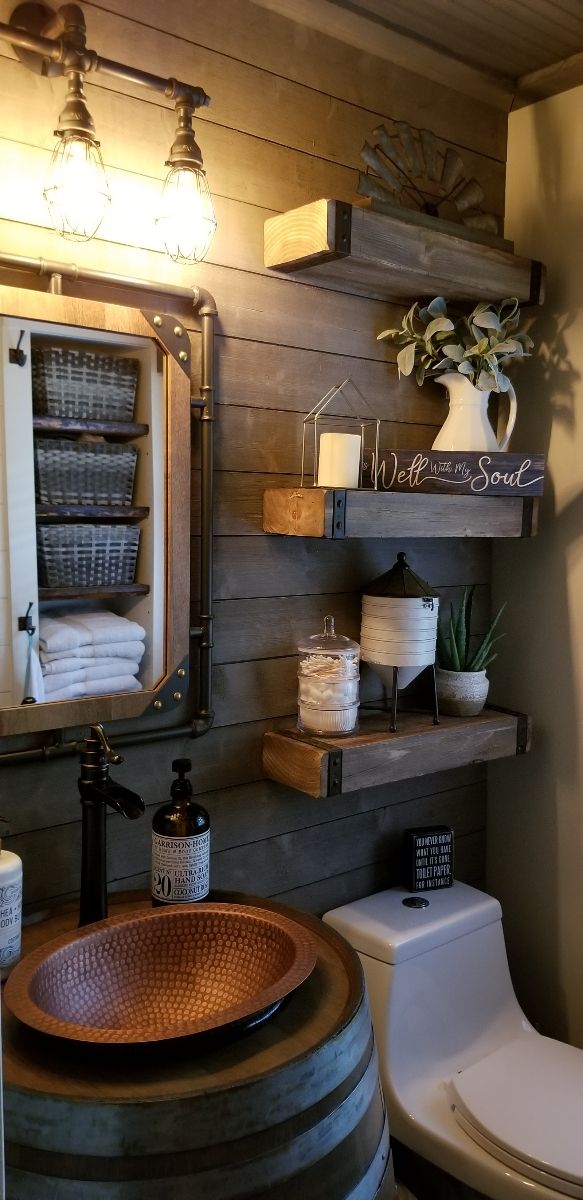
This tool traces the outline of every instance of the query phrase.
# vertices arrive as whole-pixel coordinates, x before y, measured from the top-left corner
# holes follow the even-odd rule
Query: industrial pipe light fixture
[[[179,127],[166,164],[171,167],[163,188],[160,213],[156,221],[167,252],[174,261],[185,263],[199,261],[207,255],[216,227],[216,221],[201,154],[192,129],[192,116],[195,109],[210,104],[210,99],[202,88],[183,83],[173,78],[166,79],[102,57],[85,47],[85,16],[77,4],[65,4],[54,13],[42,3],[24,2],[13,11],[10,24],[0,23],[0,40],[8,41],[21,61],[36,72],[46,76],[65,75],[67,79],[67,98],[56,129],[57,143],[52,157],[49,180],[44,192],[55,229],[66,239],[89,240],[97,232],[110,201],[109,190],[93,122],[84,96],[84,78],[92,69],[145,87],[175,101]]]

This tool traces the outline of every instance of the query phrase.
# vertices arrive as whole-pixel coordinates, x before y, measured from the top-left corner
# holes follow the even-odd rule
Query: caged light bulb
[[[208,252],[215,233],[217,223],[209,187],[205,172],[200,167],[178,164],[169,171],[162,192],[159,216],[155,219],[167,253],[172,260],[179,263],[192,263],[202,261]]]
[[[47,185],[44,192],[54,229],[65,239],[75,241],[88,241],[95,235],[102,221],[111,199],[107,179],[98,144],[93,138],[64,133],[59,135],[52,157]]]

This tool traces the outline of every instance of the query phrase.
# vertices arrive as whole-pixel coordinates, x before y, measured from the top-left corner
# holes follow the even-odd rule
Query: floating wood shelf
[[[37,523],[51,523],[56,522],[63,523],[86,520],[93,522],[105,521],[110,522],[136,523],[145,519],[149,514],[149,507],[94,505],[82,505],[38,503],[36,507],[36,515]]]
[[[307,487],[303,488],[274,488],[265,490],[263,501],[263,528],[265,532],[306,537],[333,538],[380,537],[528,537],[536,533],[538,509],[537,498],[514,496],[476,496],[441,494],[382,492],[364,489],[349,490]]]
[[[309,737],[296,731],[295,723],[267,733],[263,741],[263,769],[268,778],[318,798],[347,793],[360,789],[448,769],[525,753],[530,743],[530,719],[523,714],[488,708],[479,716],[468,718],[441,717],[439,726],[434,725],[431,712],[399,713],[397,733],[389,732],[389,716],[361,716],[359,733],[339,738]]]
[[[516,297],[522,303],[541,303],[543,299],[544,269],[539,262],[517,256],[496,246],[483,245],[465,237],[463,226],[457,235],[441,228],[437,219],[433,228],[421,226],[405,216],[392,216],[331,199],[322,199],[268,219],[265,224],[265,265],[273,270],[306,274],[306,281],[330,285],[380,299],[409,300],[438,294],[452,300],[475,300],[498,301],[507,296]]]

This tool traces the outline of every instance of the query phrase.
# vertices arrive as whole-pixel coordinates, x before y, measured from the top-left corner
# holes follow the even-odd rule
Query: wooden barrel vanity
[[[37,1033],[4,1012],[4,1068],[7,1193],[9,1200],[194,1200],[268,1200],[389,1200],[394,1195],[388,1131],[379,1081],[371,1024],[359,960],[350,947],[330,928],[317,919],[253,897],[229,897],[292,915],[313,934],[318,954],[315,970],[264,1024],[221,1040],[209,1035],[141,1046],[93,1046]],[[25,930],[24,953],[75,926],[77,913],[71,910]],[[133,897],[111,905],[119,913],[148,904]]]

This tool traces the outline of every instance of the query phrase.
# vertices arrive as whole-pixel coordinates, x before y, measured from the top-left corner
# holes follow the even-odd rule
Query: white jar
[[[300,656],[298,675],[299,730],[307,732],[351,733],[357,723],[359,692],[359,664],[360,648],[358,643],[334,632],[334,617],[326,615],[323,633],[308,637],[298,648]]]

